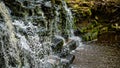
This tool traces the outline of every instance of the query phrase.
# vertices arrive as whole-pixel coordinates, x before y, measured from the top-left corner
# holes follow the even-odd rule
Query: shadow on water
[[[101,43],[120,43],[119,39],[120,41],[120,36],[119,32],[112,31],[110,32],[105,33],[101,34],[98,38],[98,41],[96,42]]]

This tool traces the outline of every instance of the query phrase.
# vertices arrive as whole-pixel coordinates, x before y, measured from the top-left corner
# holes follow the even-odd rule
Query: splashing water
[[[55,56],[51,48],[52,44],[53,46],[52,39],[54,37],[55,35],[55,37],[63,40],[64,42],[63,46],[64,45],[66,45],[66,41],[65,40],[62,36],[62,33],[66,32],[67,33],[64,33],[68,35],[70,39],[76,39],[76,42],[79,42],[78,45],[82,45],[79,43],[81,43],[80,38],[74,36],[73,29],[73,19],[72,14],[65,1],[61,1],[61,5],[54,4],[53,6],[55,11],[52,12],[55,13],[55,16],[52,18],[51,19],[47,18],[46,14],[41,8],[41,11],[39,13],[42,15],[40,16],[35,16],[35,14],[32,9],[32,16],[25,15],[25,21],[22,19],[12,19],[12,17],[9,12],[7,7],[5,6],[4,2],[0,2],[0,14],[1,12],[3,19],[4,17],[4,22],[1,22],[0,25],[0,46],[1,46],[0,48],[3,54],[4,61],[4,65],[0,67],[5,68],[64,68],[64,66],[62,66],[60,62],[61,62],[61,58],[57,56]],[[65,21],[61,20],[60,14],[61,16],[60,10],[62,9],[66,12],[65,15]],[[42,19],[44,26],[40,24],[36,25],[33,24],[39,22],[34,22],[33,19],[40,19],[38,18]],[[46,0],[45,5],[49,7],[51,6],[51,2]],[[45,2],[42,0],[35,0],[37,1],[33,1],[41,4],[41,2]],[[65,27],[64,28],[60,27],[61,23],[65,23]],[[34,3],[33,3],[31,7],[31,4],[28,8],[34,7],[35,6]],[[66,30],[62,32],[62,29],[64,29]],[[54,59],[56,60],[53,60]]]

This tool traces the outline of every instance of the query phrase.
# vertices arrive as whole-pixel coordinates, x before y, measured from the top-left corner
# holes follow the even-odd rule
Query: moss
[[[82,36],[83,40],[88,41],[92,40],[97,39],[98,35],[98,31],[94,31],[96,32],[89,32],[83,35]]]
[[[73,22],[76,22],[77,30],[78,28],[81,33],[83,38],[83,39],[88,41],[91,40],[96,39],[99,34],[102,34],[109,31],[119,31],[120,29],[118,21],[119,23],[120,21],[120,8],[119,8],[115,6],[119,6],[120,2],[120,1],[116,0],[98,1],[100,0],[95,1],[97,0],[73,0],[75,1],[70,0],[66,0],[70,8],[71,6],[72,10],[73,14],[74,12],[75,21]],[[118,24],[118,26],[114,25],[113,24],[117,22]],[[88,23],[86,24],[87,23],[83,21],[88,21]],[[86,25],[85,25],[81,23],[85,23]]]

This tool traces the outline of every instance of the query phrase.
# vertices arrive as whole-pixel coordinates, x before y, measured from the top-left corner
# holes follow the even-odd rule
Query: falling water
[[[6,23],[5,24],[7,26],[7,31],[9,35],[9,39],[8,42],[10,42],[10,43],[6,44],[6,47],[8,47],[8,51],[7,50],[5,50],[5,44],[4,44],[4,41],[1,41],[2,44],[1,44],[2,45],[2,48],[4,52],[3,53],[4,53],[4,57],[6,60],[5,60],[6,68],[11,67],[11,66],[10,67],[8,61],[11,61],[9,60],[10,57],[8,57],[9,54],[11,56],[14,57],[15,60],[18,62],[18,68],[20,68],[21,67],[21,61],[20,61],[20,57],[19,57],[19,50],[18,50],[17,45],[16,45],[17,39],[15,38],[15,34],[14,34],[14,26],[12,25],[11,17],[10,17],[9,11],[6,8],[3,2],[0,3],[0,12],[2,15]],[[7,40],[4,40],[7,41]],[[6,53],[9,52],[9,53]],[[6,38],[7,39],[7,38]],[[6,43],[6,42],[5,42]]]
[[[63,6],[66,11],[66,23],[67,27],[66,25],[66,30],[69,36],[69,38],[76,41],[77,45],[78,45],[80,46],[78,47],[83,46],[82,41],[83,40],[79,37],[74,35],[73,25],[74,25],[72,12],[71,11],[69,7],[68,9],[66,2],[64,1],[62,1]]]
[[[66,30],[69,35],[69,37],[70,37],[74,36],[73,29],[73,18],[71,10],[67,7],[67,5],[65,1],[62,1],[63,6],[66,11],[66,23],[67,27],[66,25]]]
[[[44,58],[45,60],[45,57],[49,56],[51,53],[52,52],[50,48],[51,43],[48,41],[46,37],[39,37],[38,32],[40,32],[36,30],[39,30],[37,26],[33,26],[31,22],[29,22],[26,26],[25,23],[22,21],[15,20],[13,23],[14,26],[16,27],[17,31],[21,30],[21,32],[17,32],[17,36],[19,39],[19,48],[20,46],[22,50],[26,50],[28,53],[29,51],[29,57],[32,57],[30,58],[34,60],[33,62],[31,59],[32,64],[33,63],[35,64],[31,67],[36,68],[44,68],[45,65],[40,65],[44,62],[40,61],[41,60]],[[24,34],[25,32],[27,36],[22,35]],[[30,67],[26,67],[24,68],[28,68]],[[28,62],[27,62],[28,64],[30,63]],[[27,52],[23,52],[25,53]]]
[[[51,9],[51,4],[54,9],[53,11],[54,17],[53,16],[50,20],[48,16],[47,17],[45,11],[42,10],[41,6],[38,7],[40,7],[40,11],[39,12],[40,16],[36,16],[33,10],[34,9],[32,9],[32,15],[30,16],[26,14],[25,16],[25,20],[21,19],[13,19],[13,15],[12,17],[9,12],[7,7],[5,6],[4,2],[0,2],[0,13],[1,13],[4,20],[4,22],[1,22],[0,25],[0,40],[1,52],[2,50],[5,65],[1,66],[3,68],[65,68],[61,61],[64,61],[60,57],[55,55],[51,47],[54,43],[52,43],[53,36],[54,37],[64,40],[64,44],[62,45],[66,45],[66,41],[63,36],[62,34],[67,34],[71,40],[72,39],[76,41],[76,42],[80,42],[80,38],[77,37],[79,39],[75,40],[76,36],[75,38],[73,31],[73,19],[72,14],[65,1],[61,1],[61,5],[56,4],[52,5],[51,1],[46,1],[40,0],[32,1],[32,0],[30,1],[34,4],[27,6],[29,7],[23,6],[27,8],[32,8],[30,7],[34,8],[36,5],[36,1],[40,5],[44,2],[46,3],[44,5]],[[65,15],[65,21],[61,18],[61,14],[60,10],[62,9],[62,13],[66,14]],[[34,19],[42,19],[42,24],[41,22],[35,22]],[[64,22],[65,26],[64,28],[63,24]],[[54,58],[56,60],[50,60]],[[76,45],[80,45],[80,43],[79,43]],[[37,23],[37,25],[35,24]]]

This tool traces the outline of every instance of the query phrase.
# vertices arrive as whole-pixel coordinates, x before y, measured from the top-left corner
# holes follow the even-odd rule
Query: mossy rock
[[[92,40],[97,39],[98,35],[98,31],[95,32],[93,33],[94,32],[88,33],[82,36],[83,40],[87,41],[91,41]]]
[[[91,33],[88,33],[84,35],[83,34],[82,39],[86,41],[90,41],[91,39]]]

